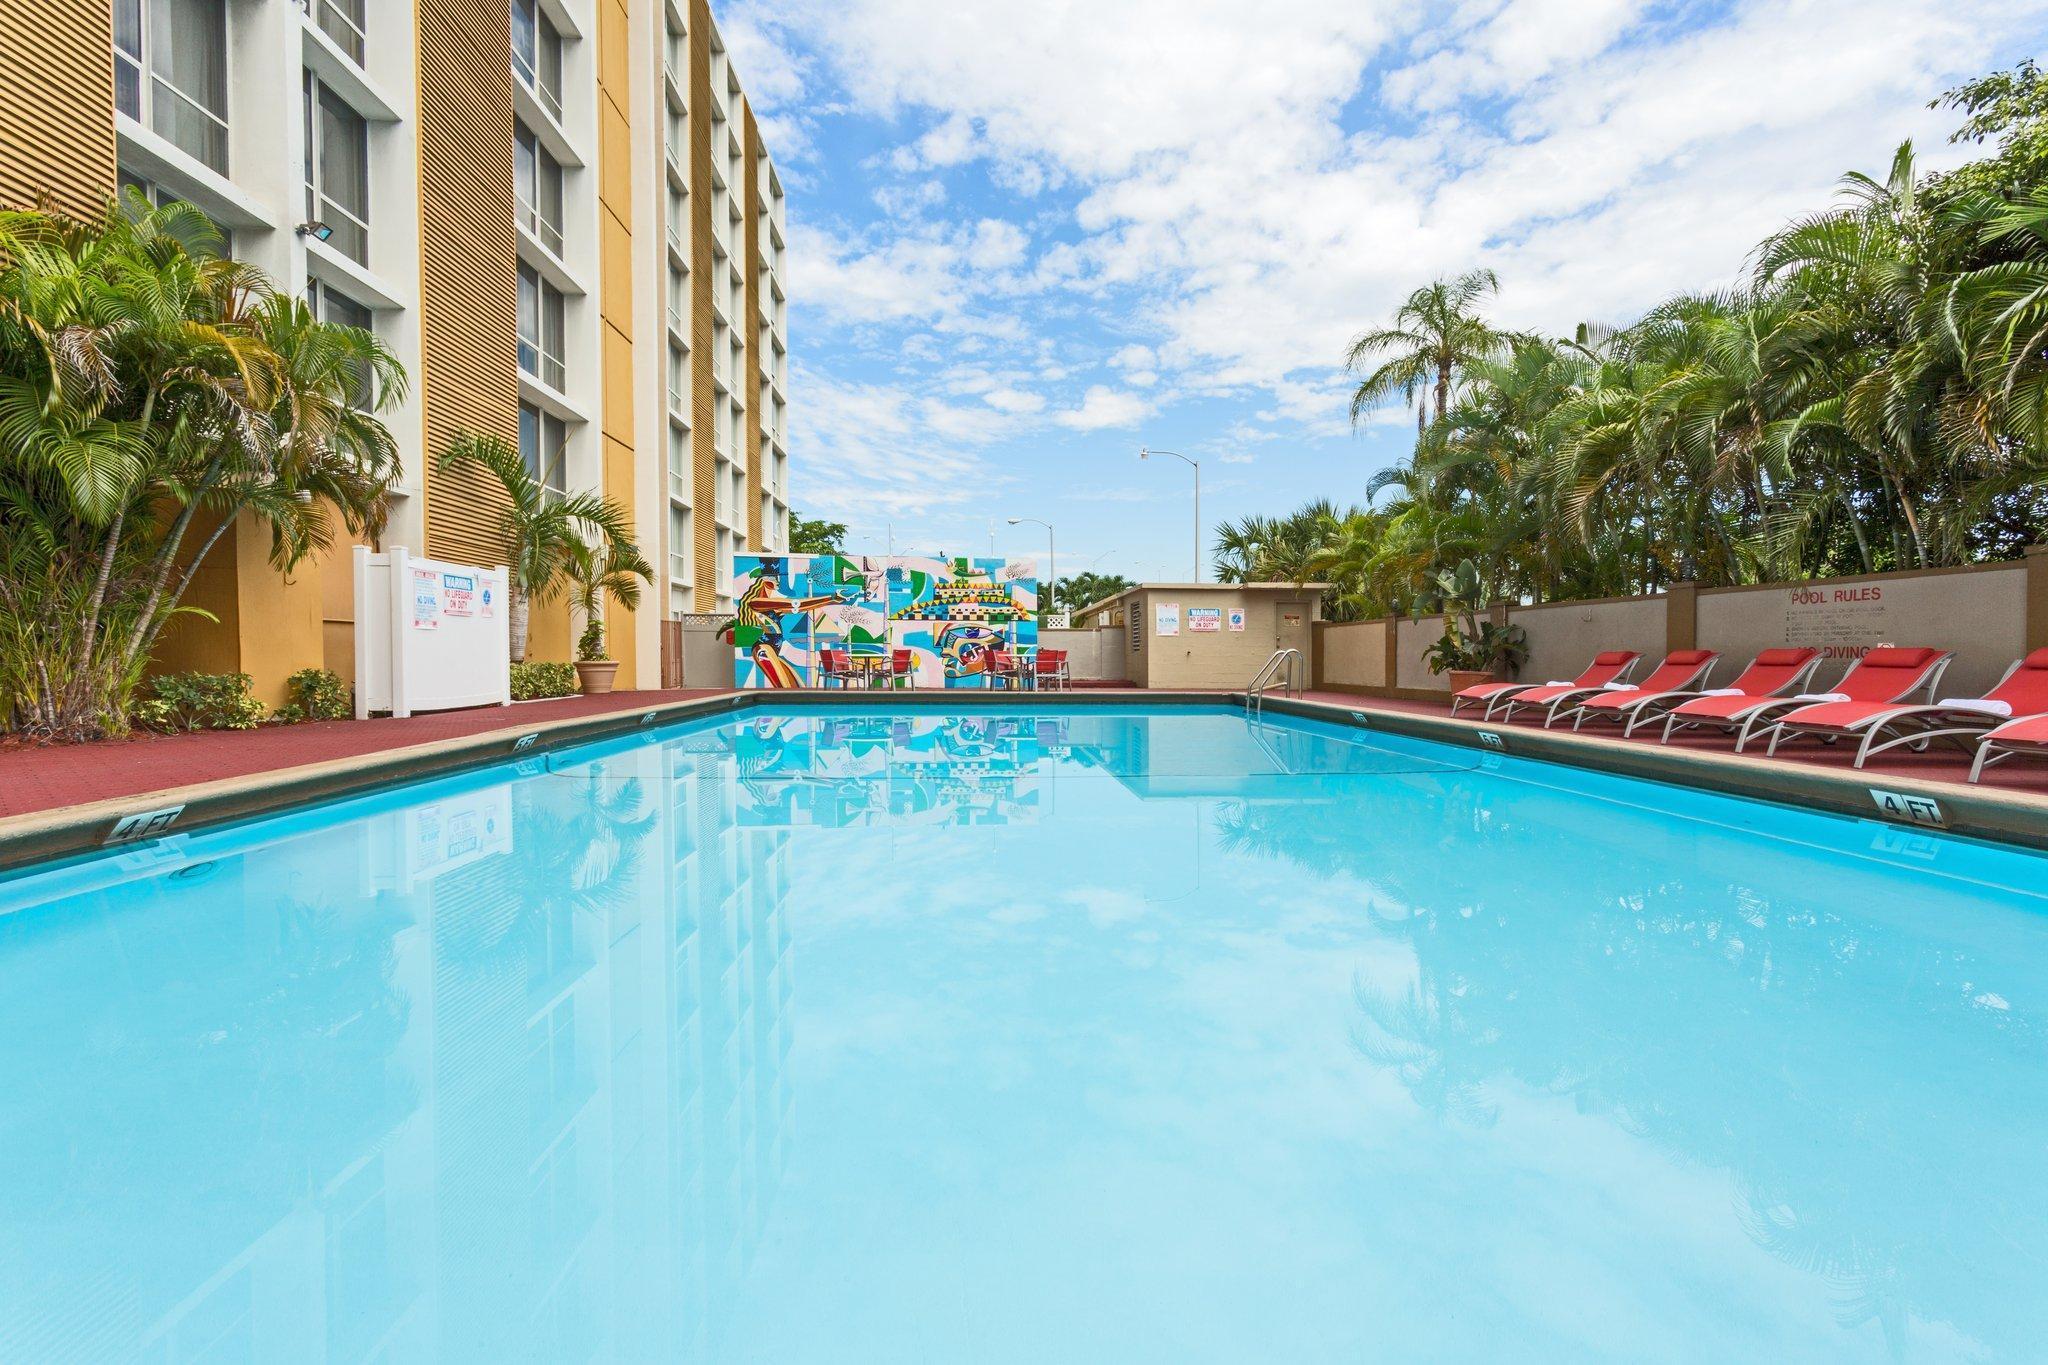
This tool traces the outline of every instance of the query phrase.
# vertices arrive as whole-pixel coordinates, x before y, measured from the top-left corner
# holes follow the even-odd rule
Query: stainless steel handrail
[[[1283,692],[1299,696],[1302,690],[1296,678],[1296,666],[1302,662],[1301,652],[1295,647],[1284,647],[1275,650],[1255,676],[1245,693],[1245,704],[1249,713],[1256,715],[1261,714],[1265,691],[1277,682]]]

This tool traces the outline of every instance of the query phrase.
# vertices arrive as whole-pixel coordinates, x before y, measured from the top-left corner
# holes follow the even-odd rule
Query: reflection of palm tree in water
[[[1368,1025],[1353,1028],[1352,1041],[1359,1053],[1375,1065],[1392,1070],[1419,1107],[1440,1121],[1450,1120],[1478,1127],[1491,1127],[1499,1117],[1499,1107],[1485,1098],[1481,1084],[1470,1078],[1460,1059],[1466,1040],[1459,1035],[1464,1022],[1454,1008],[1446,1008],[1447,994],[1427,972],[1398,995],[1355,980],[1354,998]]]

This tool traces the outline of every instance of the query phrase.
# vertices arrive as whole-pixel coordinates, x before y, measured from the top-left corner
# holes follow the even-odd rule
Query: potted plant
[[[630,541],[608,540],[597,546],[579,540],[568,547],[565,573],[571,585],[573,600],[585,623],[577,644],[576,668],[584,695],[610,693],[619,665],[607,653],[604,630],[604,606],[607,598],[615,599],[630,610],[639,605],[639,581],[651,579],[651,568]]]
[[[1527,657],[1527,633],[1519,626],[1478,621],[1485,590],[1476,567],[1468,559],[1451,569],[1437,571],[1424,593],[1418,595],[1413,615],[1420,617],[1431,604],[1443,613],[1444,634],[1425,651],[1425,659],[1433,674],[1447,674],[1452,693],[1517,673]]]
[[[593,540],[618,552],[624,565],[637,567],[642,578],[652,578],[632,536],[630,516],[617,505],[593,492],[565,493],[547,486],[527,465],[522,452],[494,436],[457,433],[440,455],[437,466],[442,470],[479,476],[496,484],[503,494],[498,531],[509,570],[508,631],[510,657],[513,664],[527,661],[531,605],[556,600],[564,578],[570,576],[574,557]],[[628,607],[637,604],[637,589]]]
[[[1448,674],[1449,689],[1454,692],[1516,674],[1527,656],[1526,632],[1519,626],[1483,622],[1469,635],[1462,633],[1454,618],[1447,615],[1444,635],[1424,652],[1432,673]]]

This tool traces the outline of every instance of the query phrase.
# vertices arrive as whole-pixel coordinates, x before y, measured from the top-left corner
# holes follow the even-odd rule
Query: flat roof
[[[1326,582],[1292,583],[1288,582],[1259,581],[1238,583],[1148,582],[1138,584],[1106,597],[1098,599],[1070,612],[1070,616],[1080,616],[1113,603],[1125,597],[1147,590],[1198,591],[1239,591],[1266,590],[1302,593],[1327,591],[1331,585]]]

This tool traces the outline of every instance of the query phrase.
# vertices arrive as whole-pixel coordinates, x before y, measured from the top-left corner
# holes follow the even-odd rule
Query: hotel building
[[[387,413],[405,462],[385,542],[464,564],[501,564],[500,495],[475,477],[437,472],[432,459],[457,432],[491,433],[519,446],[530,469],[554,489],[598,491],[629,511],[656,579],[635,613],[613,606],[607,631],[622,687],[658,685],[664,672],[662,619],[730,607],[732,553],[787,548],[785,194],[706,0],[62,0],[0,5],[0,203],[26,206],[45,194],[69,210],[95,214],[118,185],[200,206],[222,228],[234,253],[305,296],[323,318],[373,329],[410,376],[404,400]],[[186,599],[220,619],[185,618],[167,635],[158,666],[252,673],[260,698],[276,704],[291,671],[321,665],[352,676],[354,606],[347,547],[285,576],[267,565],[267,533],[246,525],[222,540]],[[568,659],[575,625],[563,601],[535,606],[531,659]]]

